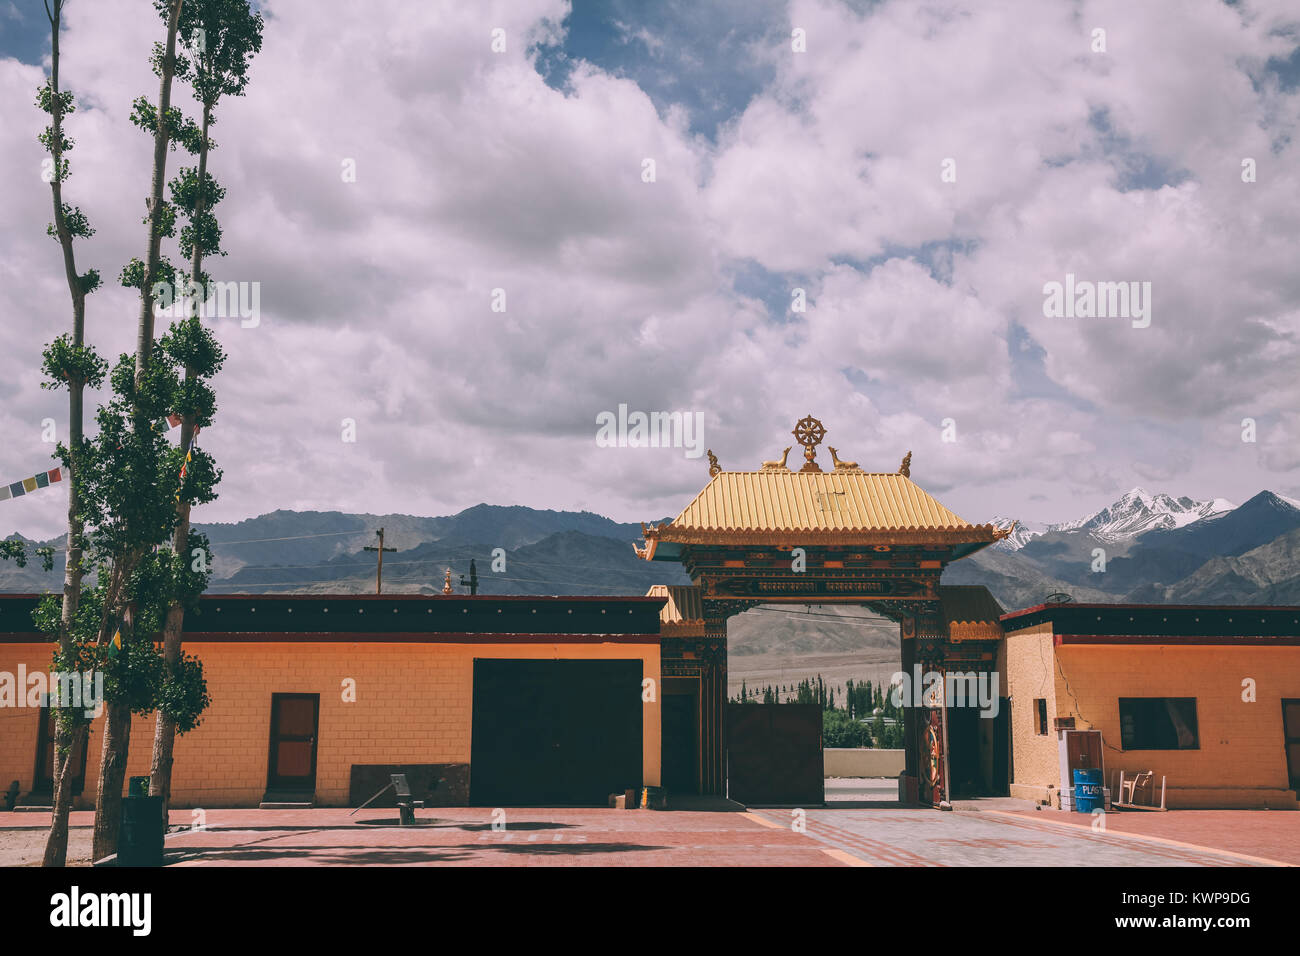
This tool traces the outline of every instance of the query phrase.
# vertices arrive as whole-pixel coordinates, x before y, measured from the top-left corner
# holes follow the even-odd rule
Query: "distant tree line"
[[[873,682],[848,680],[838,701],[835,688],[827,685],[822,676],[818,675],[791,685],[768,685],[751,689],[743,680],[740,692],[731,702],[777,704],[792,703],[821,705],[823,712],[823,746],[830,748],[874,747],[884,749],[897,749],[903,746],[902,712],[890,699],[886,685],[873,686]]]

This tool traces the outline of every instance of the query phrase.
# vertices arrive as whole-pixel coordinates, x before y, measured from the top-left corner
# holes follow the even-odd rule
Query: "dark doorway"
[[[1283,725],[1290,789],[1300,791],[1300,699],[1282,699]]]
[[[727,703],[727,741],[728,797],[738,802],[754,805],[821,806],[824,802],[824,763],[822,745],[822,709],[820,704],[794,704]]]
[[[53,790],[54,760],[56,749],[56,724],[54,710],[43,706],[40,711],[33,793],[52,794]],[[72,795],[79,795],[83,792],[86,760],[86,743],[90,733],[82,736],[79,743],[72,752]]]
[[[993,720],[993,767],[992,794],[996,796],[1007,796],[1010,792],[1009,788],[1012,777],[1011,757],[1012,753],[1010,709],[1011,703],[1009,698],[1000,698],[998,714]]]
[[[665,678],[662,683],[661,718],[662,736],[661,751],[663,787],[671,794],[699,794],[699,679]]]
[[[642,664],[640,660],[474,660],[474,674],[470,780],[470,803],[482,806],[605,806],[610,794],[642,786]]]
[[[319,694],[273,694],[272,701],[268,780],[268,791],[314,793],[315,789],[319,701]]]
[[[950,799],[964,799],[988,794],[988,786],[981,769],[981,718],[978,710],[973,707],[949,707],[946,714],[948,725],[948,769],[951,792]]]
[[[989,717],[978,707],[949,707],[946,711],[948,742],[946,754],[951,792],[950,799],[967,799],[979,797],[1004,796],[1009,793],[1009,706],[1006,698],[1000,698],[997,715]]]

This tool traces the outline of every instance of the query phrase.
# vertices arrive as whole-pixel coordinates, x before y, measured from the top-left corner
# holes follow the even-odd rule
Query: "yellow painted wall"
[[[211,702],[200,727],[176,741],[172,805],[179,807],[257,806],[266,789],[272,693],[315,693],[320,695],[316,796],[319,805],[346,805],[352,764],[470,763],[473,659],[477,658],[552,659],[640,659],[643,676],[660,681],[659,647],[655,644],[200,643],[186,643],[185,650],[203,659]],[[17,778],[23,793],[31,790],[38,732],[38,710],[5,707],[0,710],[0,790]],[[660,785],[660,709],[657,701],[643,705],[643,778],[645,785]],[[50,660],[49,645],[0,644],[0,670],[15,672],[20,661],[30,670],[46,670]],[[155,718],[135,718],[127,776],[149,774]],[[86,768],[86,790],[79,806],[92,806],[102,745],[102,717],[92,724]],[[355,680],[357,702],[345,703],[341,697],[344,678]]]
[[[1006,691],[1012,698],[1013,778],[1010,789],[1010,796],[1038,800],[1047,798],[1047,784],[1055,784],[1059,775],[1057,739],[1051,731],[1056,714],[1056,677],[1053,670],[1053,654],[1051,627],[1049,623],[1006,634],[1005,644]],[[1036,698],[1045,698],[1047,703],[1048,735],[1037,735]]]
[[[1159,776],[1166,776],[1168,807],[1297,807],[1289,786],[1283,736],[1281,699],[1300,698],[1300,648],[1217,645],[1070,645],[1052,647],[1048,625],[1007,635],[1008,667],[1016,703],[1013,721],[1015,796],[1037,797],[1048,784],[1059,784],[1056,737],[1033,736],[1032,697],[1048,696],[1049,725],[1053,717],[1075,717],[1076,728],[1102,731],[1107,786],[1114,788],[1119,769],[1129,776],[1139,771],[1154,770],[1158,794]],[[1122,697],[1196,697],[1199,750],[1122,751],[1118,699]],[[1060,663],[1046,691],[1042,693],[1044,665],[1037,659],[1054,660]],[[1243,702],[1243,679],[1255,680],[1255,702]]]

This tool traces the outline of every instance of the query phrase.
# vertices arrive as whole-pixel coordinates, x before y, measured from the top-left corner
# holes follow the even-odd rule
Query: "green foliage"
[[[119,284],[126,288],[132,288],[143,292],[147,289],[152,290],[161,282],[168,282],[176,273],[176,269],[165,256],[160,255],[157,267],[151,276],[146,276],[146,264],[134,256],[123,268],[119,277]],[[174,228],[175,214],[173,209],[171,221]]]
[[[183,653],[177,665],[161,684],[158,691],[157,704],[159,710],[175,722],[177,734],[184,734],[201,725],[200,716],[210,703],[202,663],[197,657]]]
[[[849,716],[847,711],[833,709],[824,711],[822,728],[823,746],[829,748],[860,748],[873,746],[871,729],[867,724]]]
[[[179,72],[181,56],[178,56],[178,73],[192,84],[197,99],[207,106],[214,105],[223,95],[238,96],[243,94],[248,81],[248,71],[252,60],[261,48],[264,21],[261,14],[253,11],[248,0],[187,0],[182,6],[178,34],[188,51],[185,72]],[[160,13],[165,16],[166,0],[155,0]]]
[[[61,154],[71,151],[74,144],[61,129],[56,137],[54,126],[47,126],[38,136],[38,141],[50,151],[53,155],[56,151]],[[60,176],[61,182],[65,176]]]
[[[46,82],[38,89],[36,103],[37,107],[47,114],[53,115],[57,104],[60,114],[65,117],[72,114],[76,110],[73,92],[64,90],[60,91],[56,98],[49,78]]]
[[[25,542],[20,539],[7,539],[0,542],[0,559],[11,560],[20,568],[26,568],[29,558]]]
[[[42,369],[48,380],[42,383],[42,388],[53,389],[67,387],[71,384],[80,384],[94,389],[100,386],[107,371],[107,364],[92,347],[85,345],[75,345],[70,334],[66,333],[56,338],[44,351]]]
[[[61,207],[64,224],[70,236],[74,238],[88,238],[94,235],[95,231],[90,225],[88,219],[79,207],[74,207],[62,202]],[[48,223],[47,228],[47,235],[60,240],[56,223]]]
[[[198,153],[202,144],[202,132],[200,126],[191,118],[185,116],[178,107],[170,106],[165,118],[169,148],[174,150],[178,144],[191,153]],[[146,96],[142,96],[133,101],[130,117],[131,123],[150,135],[154,135],[158,128],[159,111]]]

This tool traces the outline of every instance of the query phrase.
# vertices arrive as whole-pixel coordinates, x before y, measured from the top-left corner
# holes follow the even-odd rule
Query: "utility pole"
[[[474,559],[471,559],[470,566],[470,575],[468,581],[462,574],[460,582],[462,587],[469,586],[471,596],[477,595],[478,586],[478,578]]]
[[[384,547],[384,528],[381,527],[376,533],[378,538],[378,547],[366,546],[362,549],[365,551],[377,552],[378,556],[377,574],[376,581],[376,594],[382,593],[382,574],[383,552],[394,552],[398,549]]]

